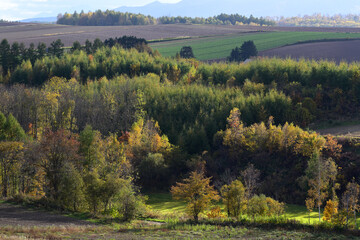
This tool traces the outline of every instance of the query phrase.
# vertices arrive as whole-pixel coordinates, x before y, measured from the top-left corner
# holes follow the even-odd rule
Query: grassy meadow
[[[253,41],[257,47],[258,51],[261,51],[296,43],[300,42],[321,40],[344,39],[353,39],[360,38],[360,33],[341,33],[319,32],[261,32],[257,33],[245,33],[228,35],[205,37],[159,42],[149,44],[153,49],[157,49],[162,55],[167,57],[171,56],[175,56],[177,52],[179,52],[182,46],[191,46],[195,56],[198,60],[206,60],[226,58],[230,53],[233,48],[241,46],[243,42],[251,40]]]

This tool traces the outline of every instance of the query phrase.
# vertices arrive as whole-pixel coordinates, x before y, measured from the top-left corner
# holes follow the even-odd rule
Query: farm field
[[[304,27],[268,27],[254,26],[206,25],[196,25],[180,24],[158,25],[136,26],[74,26],[51,24],[25,23],[2,23],[0,26],[0,40],[5,38],[11,43],[15,41],[22,42],[26,44],[42,42],[49,44],[53,41],[60,38],[66,46],[70,46],[76,40],[83,44],[86,39],[93,40],[97,38],[104,40],[111,37],[119,37],[125,35],[130,35],[147,39],[147,40],[170,39],[185,37],[222,37],[226,36],[231,38],[235,35],[239,34],[261,32],[292,32],[345,33],[360,33],[360,28],[326,28]]]
[[[202,60],[220,59],[225,58],[230,55],[231,50],[237,46],[240,47],[243,42],[250,40],[254,41],[254,42],[257,47],[258,51],[262,51],[300,42],[316,40],[335,39],[355,39],[360,38],[360,34],[356,33],[340,33],[318,32],[266,32],[262,33],[254,33],[242,34],[227,36],[222,36],[201,38],[180,40],[168,42],[163,42],[151,44],[151,47],[158,50],[163,56],[175,56],[176,52],[179,52],[182,46],[192,46],[194,54],[197,59]],[[317,45],[327,44],[331,43],[322,43],[322,42]],[[348,45],[347,41],[344,45]],[[286,49],[283,53],[286,54]],[[341,53],[340,49],[338,52]]]
[[[360,40],[353,40],[349,41],[342,41],[320,42],[308,43],[285,46],[277,48],[266,50],[258,54],[261,56],[286,58],[289,57],[297,59],[304,58],[309,59],[320,60],[325,59],[334,61],[338,63],[342,61],[351,62],[360,61]]]
[[[249,32],[260,31],[256,28],[253,28],[230,26],[198,25],[160,25],[138,26],[73,26],[50,24],[11,24],[7,25],[0,25],[0,39],[6,38],[10,42],[18,41],[26,44],[42,42],[49,44],[54,40],[61,39],[65,46],[71,46],[74,41],[78,41],[83,44],[85,43],[86,39],[93,40],[97,38],[104,40],[111,37],[120,37],[124,35],[129,35],[147,39],[148,40],[184,37],[223,35],[245,32]]]

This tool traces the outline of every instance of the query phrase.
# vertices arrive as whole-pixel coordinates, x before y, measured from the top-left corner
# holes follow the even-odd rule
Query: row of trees
[[[104,26],[127,25],[152,25],[156,23],[156,19],[150,16],[146,16],[141,14],[136,14],[125,12],[127,13],[118,12],[111,10],[102,11],[98,10],[94,12],[89,11],[88,13],[84,13],[84,10],[77,14],[76,10],[73,14],[67,13],[58,15],[57,20],[57,24],[71,25],[94,26]]]
[[[34,64],[36,60],[41,59],[47,55],[59,57],[63,54],[64,50],[63,49],[64,44],[62,43],[60,39],[52,42],[48,48],[45,43],[39,43],[36,48],[32,42],[28,48],[25,47],[24,43],[15,42],[10,45],[7,39],[3,39],[0,44],[0,63],[1,67],[0,69],[3,76],[8,75],[16,69],[23,61],[28,61],[32,64]]]
[[[263,18],[264,17],[257,18],[252,15],[249,17],[237,14],[224,14],[224,13],[213,17],[203,18],[198,17],[194,18],[186,17],[171,17],[167,16],[161,17],[157,19],[157,23],[164,24],[176,24],[180,23],[185,24],[206,24],[227,25],[242,25],[246,24],[250,25],[269,26],[274,26],[275,22],[271,20]]]
[[[7,39],[3,39],[0,44],[0,72],[2,73],[2,77],[10,77],[12,72],[23,63],[29,61],[33,67],[36,61],[44,58],[45,56],[61,58],[64,53],[64,45],[60,39],[52,42],[48,48],[45,43],[39,43],[37,48],[32,42],[28,48],[22,43],[15,42],[10,45]],[[152,54],[152,49],[147,45],[147,41],[142,38],[138,38],[131,36],[124,36],[120,38],[110,38],[105,40],[104,42],[97,38],[92,42],[86,39],[84,47],[79,41],[75,41],[70,49],[71,54],[77,51],[83,51],[87,54],[95,54],[97,50],[105,46],[110,48],[115,46],[127,49],[135,48],[140,52],[145,52]],[[25,64],[25,68],[30,66],[29,64]],[[22,78],[27,76],[18,76]]]
[[[221,14],[213,17],[203,18],[195,17],[197,18],[183,17],[169,17],[165,16],[156,19],[151,16],[146,16],[142,14],[125,13],[108,10],[105,11],[97,10],[98,11],[85,13],[82,10],[79,14],[75,11],[73,14],[67,13],[58,15],[57,24],[92,26],[104,26],[127,25],[143,25],[166,24],[176,24],[180,23],[185,24],[205,24],[238,25],[247,24],[265,26],[271,26],[276,25],[274,21],[262,17],[258,18],[251,15],[248,17],[237,14]]]
[[[356,14],[349,14],[345,15],[337,14],[332,16],[324,15],[319,13],[315,13],[317,14],[293,17],[281,18],[276,21],[279,26],[299,26],[322,27],[360,27],[360,15]]]

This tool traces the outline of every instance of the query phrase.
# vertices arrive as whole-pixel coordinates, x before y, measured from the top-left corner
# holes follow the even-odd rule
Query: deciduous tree
[[[202,172],[192,171],[188,179],[184,179],[184,183],[176,183],[176,185],[171,187],[171,193],[174,199],[180,199],[184,200],[188,202],[187,207],[187,211],[189,215],[193,217],[193,219],[197,222],[199,218],[199,214],[206,210],[210,204],[212,200],[217,200],[220,198],[218,193],[210,183],[211,178],[206,178]]]
[[[229,216],[238,217],[241,213],[245,211],[246,207],[246,203],[247,199],[245,197],[245,188],[240,180],[235,180],[229,185],[225,185],[221,188],[221,192],[222,198],[226,208],[228,215]]]
[[[310,188],[308,192],[309,197],[314,199],[318,208],[319,212],[319,223],[321,220],[321,210],[320,208],[324,200],[327,195],[327,189],[332,179],[336,178],[337,172],[337,168],[334,162],[331,158],[327,159],[323,158],[320,154],[319,151],[315,151],[311,157],[308,162],[308,166],[306,170],[306,175],[308,179],[309,186]]]

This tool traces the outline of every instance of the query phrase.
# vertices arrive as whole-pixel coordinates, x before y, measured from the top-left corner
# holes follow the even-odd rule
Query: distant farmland
[[[306,41],[336,39],[356,39],[360,38],[360,33],[345,33],[323,32],[264,32],[262,33],[254,33],[240,34],[228,36],[223,36],[187,39],[168,42],[163,42],[151,44],[151,47],[158,50],[163,56],[174,56],[178,52],[179,52],[182,46],[192,46],[196,58],[200,60],[220,59],[225,58],[230,55],[231,50],[237,46],[241,46],[244,41],[253,40],[259,51],[262,51],[296,43]]]
[[[71,46],[74,41],[78,41],[83,44],[84,44],[87,38],[92,41],[96,38],[100,38],[102,40],[112,37],[120,37],[125,35],[130,36],[134,36],[147,39],[147,40],[162,39],[171,39],[181,37],[217,36],[219,35],[238,34],[244,32],[253,32],[259,30],[256,28],[242,28],[234,26],[195,25],[158,25],[136,26],[70,26],[50,24],[7,24],[3,25],[0,25],[0,40],[5,38],[11,43],[15,41],[19,42],[23,42],[27,45],[33,42],[34,43],[43,42],[49,45],[53,40],[61,39],[65,46]]]
[[[37,44],[42,41],[48,45],[55,40],[61,39],[67,48],[75,41],[79,41],[83,45],[87,39],[92,41],[96,38],[103,40],[112,37],[120,37],[124,35],[133,36],[148,39],[151,43],[151,47],[158,50],[165,56],[175,56],[176,52],[179,52],[182,46],[188,45],[192,46],[196,57],[200,60],[206,60],[226,58],[234,47],[239,46],[245,41],[253,39],[259,51],[263,51],[271,49],[275,51],[264,55],[269,56],[277,55],[282,56],[294,55],[292,54],[287,54],[287,48],[279,49],[277,48],[303,41],[307,41],[327,39],[355,39],[360,38],[360,28],[326,28],[304,27],[270,27],[248,26],[208,25],[189,25],[183,24],[161,25],[133,26],[70,26],[51,24],[19,23],[4,23],[0,25],[0,40],[5,38],[11,43],[16,41],[25,43],[27,46],[31,43]],[[350,44],[351,40],[343,43]],[[324,49],[325,52],[332,49]],[[360,51],[355,53],[360,55]],[[276,53],[281,50],[281,54]],[[342,53],[340,49],[338,53]]]

